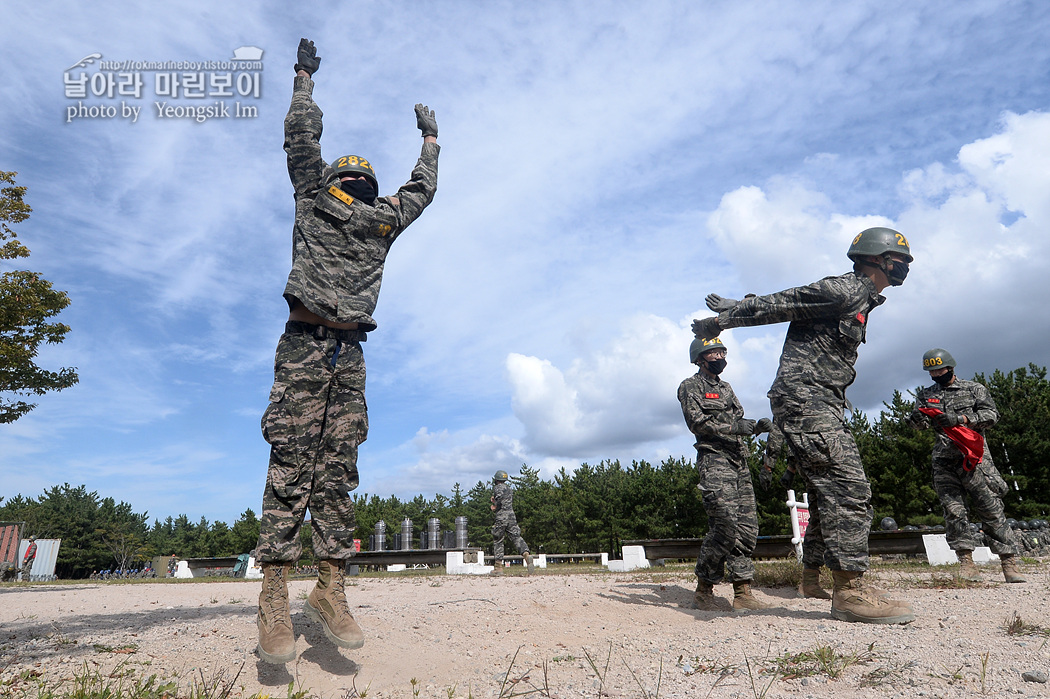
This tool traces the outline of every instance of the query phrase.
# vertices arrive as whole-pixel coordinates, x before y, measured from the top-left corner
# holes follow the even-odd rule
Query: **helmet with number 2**
[[[889,253],[896,253],[902,255],[910,264],[913,260],[908,242],[904,235],[893,229],[882,227],[872,227],[864,230],[855,237],[847,253],[848,257],[855,262],[861,257],[871,256],[882,257]]]
[[[337,178],[347,173],[352,173],[365,176],[372,184],[374,189],[378,192],[378,184],[376,175],[370,163],[365,159],[355,155],[347,155],[336,159],[331,165],[333,172],[332,177]]]

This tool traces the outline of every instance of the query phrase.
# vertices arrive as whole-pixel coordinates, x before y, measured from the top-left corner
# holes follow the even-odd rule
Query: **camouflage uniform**
[[[802,544],[803,548],[802,564],[804,568],[817,569],[824,565],[824,557],[826,548],[823,535],[819,507],[813,502],[809,502],[809,518]],[[781,429],[774,423],[766,442],[766,455],[775,459],[779,457],[785,445],[785,438]],[[796,472],[796,479],[800,486],[795,492],[807,487],[805,476]],[[792,452],[788,449],[788,462],[794,464]]]
[[[352,538],[356,525],[350,492],[358,486],[357,447],[367,436],[368,426],[365,396],[365,368],[361,344],[377,325],[372,316],[377,302],[385,259],[392,242],[420,215],[436,193],[438,145],[425,142],[410,180],[393,196],[379,197],[373,207],[346,194],[332,178],[333,171],[321,157],[322,113],[312,98],[313,80],[297,75],[290,108],[285,120],[285,148],[296,203],[292,265],[284,295],[291,308],[297,299],[308,310],[334,323],[358,323],[359,330],[342,330],[290,320],[278,344],[275,361],[275,379],[262,421],[262,432],[272,449],[264,494],[257,557],[261,563],[295,562],[301,553],[298,533],[308,508],[312,516],[314,553],[321,559],[344,560],[353,555]]]
[[[1001,497],[1007,492],[1007,486],[994,464],[986,441],[982,461],[971,471],[965,471],[963,454],[946,435],[942,427],[934,425],[937,437],[932,456],[932,472],[933,484],[942,505],[946,528],[946,538],[951,550],[971,551],[982,543],[979,533],[970,531],[966,507],[966,495],[970,497],[974,513],[982,522],[989,546],[997,555],[1015,556],[1020,550],[1013,531],[1007,524]],[[999,414],[987,388],[978,382],[956,379],[946,388],[937,384],[918,390],[915,407],[933,408],[967,417],[970,423],[965,426],[982,434],[999,420]],[[931,420],[916,409],[908,420],[915,427],[929,427]]]
[[[718,315],[719,326],[725,329],[790,321],[776,379],[768,393],[775,422],[782,430],[795,459],[796,468],[808,481],[811,507],[818,511],[826,548],[825,563],[833,570],[864,572],[868,567],[868,536],[873,513],[870,487],[854,440],[843,419],[846,407],[845,391],[854,380],[857,349],[864,342],[869,311],[886,300],[877,292],[874,282],[863,274],[851,272],[835,277],[828,277],[812,284],[762,296],[749,297]]]
[[[492,499],[495,506],[495,520],[492,531],[494,541],[493,554],[497,565],[501,565],[504,557],[504,538],[508,536],[520,555],[530,551],[522,536],[513,508],[513,492],[508,482],[504,481],[495,481],[493,487],[493,494]]]
[[[696,437],[697,463],[699,474],[698,486],[708,518],[709,529],[703,541],[695,568],[698,579],[713,584],[721,583],[728,568],[730,582],[751,581],[754,577],[753,553],[758,535],[757,510],[751,476],[747,461],[747,448],[742,436],[732,433],[733,424],[743,417],[744,411],[729,383],[699,372],[680,383],[677,394],[687,426]]]

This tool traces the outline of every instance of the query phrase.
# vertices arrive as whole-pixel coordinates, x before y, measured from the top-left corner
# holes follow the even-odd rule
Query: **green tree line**
[[[656,465],[637,460],[626,466],[617,460],[582,464],[571,472],[563,468],[549,480],[540,478],[538,470],[525,465],[511,479],[515,509],[524,537],[534,552],[564,553],[607,552],[617,556],[624,540],[699,537],[706,533],[706,516],[696,490],[698,475],[692,459],[671,457]],[[130,505],[66,484],[49,489],[38,498],[14,497],[0,501],[0,521],[26,521],[30,534],[61,539],[57,571],[60,577],[86,577],[92,570],[116,567],[158,556],[200,557],[237,555],[254,549],[260,527],[254,511],[246,510],[232,526],[220,521],[191,521],[184,515],[149,524],[147,514],[136,514]],[[1004,499],[1007,515],[1021,520],[1047,516],[1050,511],[1050,476],[1045,468],[1050,450],[1050,389],[1045,367],[1033,366],[974,378],[988,386],[1002,417],[987,435],[993,458],[1011,488]],[[850,424],[872,485],[876,527],[882,517],[893,517],[899,526],[943,524],[940,507],[929,478],[934,432],[912,430],[905,422],[913,407],[911,398],[896,391],[875,420],[854,412]],[[467,491],[457,482],[449,495],[436,494],[431,500],[419,494],[410,500],[354,493],[360,539],[366,551],[377,521],[385,521],[389,548],[406,517],[414,523],[414,549],[429,519],[438,518],[441,530],[454,530],[457,516],[467,517],[469,544],[491,549],[490,482],[479,481]],[[776,482],[786,465],[779,460],[774,470],[774,484],[768,491],[756,490],[761,535],[790,534],[784,491]],[[762,462],[764,441],[748,438],[749,460],[755,482]],[[304,562],[310,562],[309,524],[303,528]]]

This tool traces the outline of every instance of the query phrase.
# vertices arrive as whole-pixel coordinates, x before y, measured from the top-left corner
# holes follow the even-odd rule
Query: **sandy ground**
[[[1042,563],[1023,565],[1028,583],[1006,586],[994,566],[983,567],[986,583],[967,588],[942,587],[929,581],[947,579],[944,571],[902,573],[880,568],[872,575],[914,606],[919,619],[907,626],[874,626],[833,621],[829,602],[799,599],[787,588],[759,590],[759,595],[778,606],[767,611],[744,613],[701,612],[690,609],[695,579],[685,566],[621,573],[559,573],[556,566],[528,577],[513,573],[500,578],[409,573],[353,578],[347,598],[366,635],[366,646],[353,652],[334,648],[301,610],[312,582],[296,581],[290,585],[299,659],[285,667],[262,664],[255,654],[257,581],[190,581],[11,585],[0,587],[0,696],[36,696],[41,682],[54,686],[88,670],[116,684],[155,675],[177,679],[183,697],[192,679],[212,683],[232,680],[232,697],[263,693],[285,698],[289,683],[318,697],[435,697],[492,697],[520,695],[560,697],[869,697],[1050,696],[1050,685],[1023,680],[1023,672],[1050,672],[1050,645],[1044,635],[1009,635],[1004,622],[1016,613],[1028,624],[1050,627],[1050,581]],[[831,673],[771,672],[776,659],[831,650]],[[732,587],[720,584],[715,591],[729,599]],[[851,656],[859,661],[835,672]]]

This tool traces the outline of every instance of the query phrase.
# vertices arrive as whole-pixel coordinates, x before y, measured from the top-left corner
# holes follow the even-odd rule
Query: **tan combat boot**
[[[532,574],[534,570],[534,565],[533,560],[529,552],[525,552],[523,555],[527,568],[528,574]]]
[[[1016,556],[1012,555],[1001,555],[1001,565],[1006,583],[1023,583],[1027,581],[1021,575],[1018,568]]]
[[[890,601],[881,596],[878,590],[867,587],[863,581],[863,573],[856,571],[843,571],[833,570],[834,587],[832,601],[832,617],[843,621],[878,624],[903,624],[914,621],[915,616],[910,606],[902,602]]]
[[[308,597],[305,609],[306,614],[315,621],[321,622],[326,636],[330,641],[338,646],[351,649],[361,648],[364,643],[363,632],[349,611],[345,593],[344,561],[334,560],[321,560],[318,564],[318,581]]]
[[[712,584],[703,580],[698,580],[697,586],[694,595],[694,608],[698,610],[707,611],[727,611],[728,605],[721,599],[714,595]]]
[[[500,576],[504,576],[504,564],[502,559],[495,559],[493,563],[494,568],[491,575]]]
[[[287,580],[292,566],[285,564],[274,564],[262,563],[263,583],[258,605],[258,626],[259,634],[258,653],[263,661],[274,664],[284,664],[295,659],[296,655],[294,634],[290,614]]]
[[[820,573],[819,569],[804,568],[802,574],[802,578],[799,590],[799,597],[806,598],[828,600],[833,599],[831,595],[821,587],[819,580]]]
[[[973,560],[971,550],[958,550],[957,552],[960,568],[957,575],[959,579],[971,582],[981,582],[981,577],[978,569]]]
[[[738,581],[733,583],[734,591],[734,597],[732,606],[735,611],[754,610],[768,609],[773,606],[763,602],[754,596],[751,589],[751,581]]]

